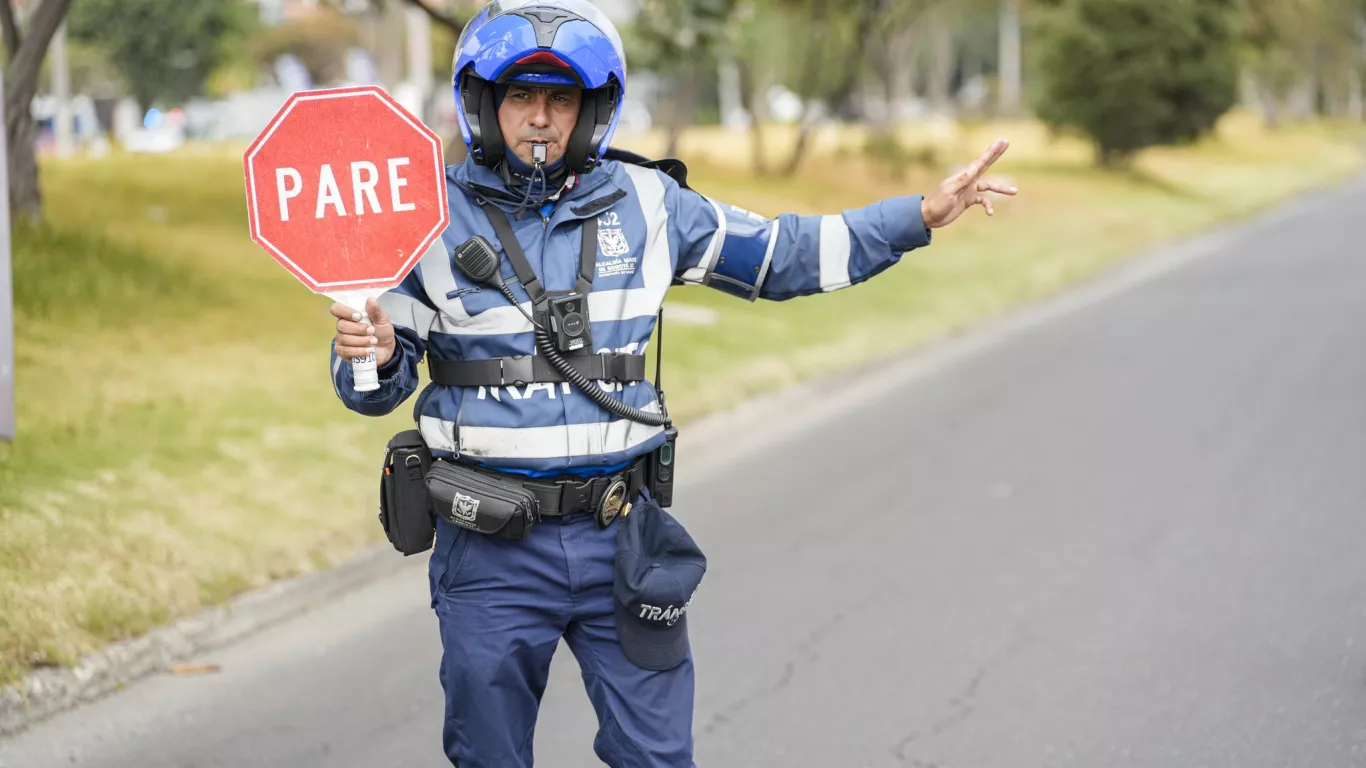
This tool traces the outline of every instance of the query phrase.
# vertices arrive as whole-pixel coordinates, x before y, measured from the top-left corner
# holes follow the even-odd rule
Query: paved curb
[[[703,482],[709,473],[733,465],[737,459],[813,422],[827,419],[861,399],[990,345],[993,341],[1156,277],[1261,229],[1273,227],[1325,198],[1366,187],[1366,173],[1299,194],[1251,217],[1185,239],[1143,250],[1090,278],[1040,300],[981,321],[966,329],[852,368],[854,382],[847,373],[817,378],[753,398],[734,409],[697,419],[687,425],[689,437],[679,443],[680,464],[688,467],[688,477],[679,477],[680,487]],[[140,637],[117,643],[84,658],[73,668],[45,668],[32,673],[21,683],[0,689],[0,737],[13,735],[40,721],[102,697],[144,677],[168,670],[174,663],[246,637],[331,600],[366,583],[426,560],[425,555],[403,558],[386,542],[371,547],[338,566],[273,584]],[[757,423],[773,424],[779,414],[781,427],[756,434],[752,428]]]
[[[104,696],[146,676],[169,669],[172,664],[208,650],[226,645],[333,599],[350,590],[412,563],[386,544],[371,547],[334,568],[275,583],[242,595],[223,606],[213,608],[136,638],[116,643],[85,657],[73,668],[44,668],[30,674],[23,682],[0,689],[0,736],[11,736],[42,720]]]

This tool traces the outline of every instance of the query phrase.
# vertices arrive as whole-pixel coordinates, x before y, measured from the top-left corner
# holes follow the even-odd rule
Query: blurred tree
[[[468,14],[469,3],[455,2],[441,2],[441,0],[402,0],[408,5],[416,8],[427,14],[437,26],[443,27],[453,33],[457,39],[472,14]],[[465,10],[448,10],[451,5],[460,7]],[[373,3],[382,4],[385,0],[372,0]],[[477,4],[483,6],[482,2]]]
[[[313,83],[324,84],[337,81],[345,77],[347,51],[359,44],[359,34],[356,22],[333,8],[317,8],[314,12],[262,31],[254,40],[250,48],[257,65],[268,69],[279,56],[286,54],[297,56],[307,70]]]
[[[999,80],[997,99],[997,112],[1003,116],[1012,117],[1018,115],[1022,101],[1022,0],[999,0],[998,25],[998,66]]]
[[[1287,110],[1293,110],[1302,119],[1315,110],[1342,115],[1353,100],[1360,104],[1366,41],[1366,0],[1241,0],[1242,59],[1252,80],[1268,126],[1276,127]]]
[[[98,97],[116,95],[123,91],[125,87],[119,74],[113,67],[104,51],[87,43],[76,41],[69,41],[67,48],[67,54],[70,82],[70,89],[73,94],[90,94]],[[44,60],[39,78],[39,83],[51,83],[53,76],[53,56]]]
[[[843,112],[853,95],[865,68],[866,56],[873,32],[897,7],[895,0],[771,0],[769,11],[782,20],[770,18],[767,23],[783,25],[787,34],[784,44],[790,64],[781,78],[803,103],[796,141],[780,172],[786,176],[794,175],[804,158],[822,106],[831,114]]]
[[[42,0],[28,3],[23,24],[16,16],[13,0],[0,0],[0,34],[3,34],[6,59],[4,74],[4,106],[6,125],[9,207],[13,217],[23,221],[36,222],[42,218],[42,197],[38,177],[35,145],[36,125],[31,112],[31,105],[36,92],[42,65],[53,36],[67,14],[71,0]]]
[[[1031,45],[1037,58],[1037,116],[1052,127],[1076,129],[1093,139],[1100,164],[1111,166],[1123,164],[1138,150],[1148,146],[1188,142],[1208,133],[1237,100],[1238,72],[1235,0],[1041,0],[1031,19]]]
[[[870,69],[879,86],[883,108],[876,113],[872,121],[875,131],[881,134],[890,135],[896,120],[896,104],[910,95],[916,75],[922,36],[918,34],[918,24],[929,6],[943,0],[907,0],[897,5],[898,12],[891,13],[870,33],[865,52]]]
[[[641,0],[640,12],[631,24],[622,30],[629,65],[654,72],[666,80],[671,98],[666,100],[667,108],[665,118],[667,133],[666,156],[676,156],[682,129],[692,122],[697,108],[702,76],[712,71],[712,66],[728,39],[728,23],[735,9],[735,0]]]
[[[80,0],[73,8],[70,20],[70,31],[73,38],[102,48],[119,71],[142,109],[146,110],[159,100],[175,104],[202,93],[206,81],[218,66],[230,57],[229,46],[241,43],[254,17],[242,0]]]
[[[956,32],[954,24],[959,14],[959,8],[943,3],[936,3],[930,8],[926,22],[929,26],[930,40],[930,67],[928,72],[927,95],[931,109],[937,113],[945,114],[950,112],[951,83],[956,67]]]
[[[456,40],[472,15],[471,11],[483,6],[486,2],[479,0],[402,0],[369,0],[369,6],[377,11],[386,11],[389,2],[398,2],[422,11],[439,27],[454,35]],[[320,0],[324,5],[338,10],[340,0]]]

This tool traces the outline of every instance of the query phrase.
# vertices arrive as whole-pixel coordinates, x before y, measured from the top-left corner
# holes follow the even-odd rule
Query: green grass
[[[409,423],[411,403],[381,420],[359,417],[339,405],[328,378],[329,302],[302,288],[248,239],[239,153],[204,152],[48,163],[43,170],[50,224],[15,234],[18,440],[0,447],[0,681],[13,681],[34,665],[72,663],[85,653],[279,578],[327,567],[382,537],[375,518],[376,467],[386,438]],[[1143,247],[1258,210],[1295,192],[1343,178],[1360,167],[1359,132],[1314,124],[1269,136],[1234,119],[1221,136],[1195,147],[1146,153],[1131,173],[1102,173],[1087,166],[1084,146],[1050,141],[1032,124],[998,125],[903,137],[921,154],[964,163],[998,131],[1016,142],[997,169],[1021,187],[1021,197],[999,204],[994,220],[976,210],[900,265],[867,284],[833,294],[777,304],[748,304],[701,288],[676,289],[670,300],[716,308],[720,326],[667,325],[665,375],[672,410],[683,423],[762,391],[905,348],[1067,285]],[[695,188],[766,214],[830,212],[928,188],[950,168],[907,168],[901,178],[851,156],[858,134],[821,135],[817,155],[797,179],[754,179],[744,170],[745,142],[697,131],[685,146]],[[623,143],[650,151],[655,137],[636,137]]]

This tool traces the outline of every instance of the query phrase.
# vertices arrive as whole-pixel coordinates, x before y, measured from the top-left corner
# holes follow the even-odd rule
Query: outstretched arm
[[[981,204],[990,216],[994,213],[987,193],[1015,194],[1017,190],[985,181],[981,178],[1009,144],[1001,139],[961,172],[945,180],[931,194],[893,197],[837,214],[809,216],[783,214],[772,220],[690,191],[677,189],[672,214],[678,238],[680,256],[676,275],[683,283],[707,285],[751,301],[759,298],[780,300],[836,290],[865,281],[896,263],[906,253],[931,243],[931,230],[950,224],[973,205]]]

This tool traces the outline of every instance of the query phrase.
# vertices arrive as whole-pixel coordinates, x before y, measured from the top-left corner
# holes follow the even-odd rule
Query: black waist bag
[[[424,479],[432,464],[432,457],[418,430],[406,430],[395,435],[388,443],[381,479],[379,519],[388,539],[395,549],[406,556],[426,551],[433,545],[435,525]]]
[[[434,512],[453,524],[481,533],[511,540],[522,539],[539,518],[539,502],[533,494],[521,485],[447,461],[436,461],[428,472],[426,482]]]

